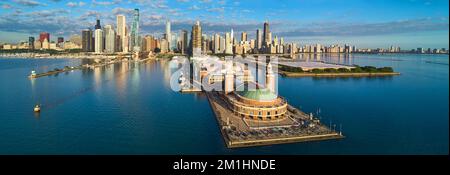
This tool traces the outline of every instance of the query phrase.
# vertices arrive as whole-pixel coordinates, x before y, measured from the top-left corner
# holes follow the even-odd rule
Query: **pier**
[[[76,70],[90,68],[94,69],[93,68],[105,66],[112,64],[119,63],[119,62],[128,61],[128,59],[122,59],[118,60],[113,60],[106,62],[102,63],[98,63],[90,65],[81,65],[74,67],[69,67],[67,66],[62,69],[57,69],[43,73],[37,73],[33,74],[33,73],[29,76],[27,77],[32,78],[36,78],[53,75],[57,74],[74,70]],[[137,62],[141,62],[149,60],[149,58],[145,59],[135,61]]]
[[[224,100],[218,92],[205,92],[218,123],[225,143],[228,148],[233,148],[259,146],[312,141],[339,139],[345,138],[344,137],[341,132],[338,132],[324,125],[317,119],[291,106],[288,109],[288,117],[275,121],[261,121],[250,123],[243,118],[235,115],[229,108]]]

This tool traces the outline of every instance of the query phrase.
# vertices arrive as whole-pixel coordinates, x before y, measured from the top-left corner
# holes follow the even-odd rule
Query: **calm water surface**
[[[170,89],[169,80],[171,73],[167,61],[156,61],[144,64],[122,63],[92,70],[80,70],[31,80],[27,78],[31,69],[40,72],[69,65],[76,66],[87,60],[61,59],[10,59],[0,58],[0,154],[448,154],[449,122],[449,55],[366,55],[354,54],[352,55],[302,55],[300,59],[325,61],[333,63],[384,66],[391,66],[403,75],[393,77],[371,78],[279,78],[279,94],[285,97],[290,103],[306,112],[314,112],[321,108],[321,122],[336,124],[337,130],[341,124],[346,139],[338,140],[236,149],[226,149],[216,121],[205,97],[199,94],[181,94]],[[33,114],[32,107],[37,103],[42,103],[42,111],[39,115]]]

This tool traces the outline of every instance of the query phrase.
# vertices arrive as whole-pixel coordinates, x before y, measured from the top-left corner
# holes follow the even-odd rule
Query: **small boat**
[[[34,108],[34,112],[40,112],[40,106],[38,105],[37,104]]]
[[[184,86],[186,78],[184,76],[182,72],[181,73],[181,74],[179,78],[178,83],[182,86]]]
[[[36,72],[34,70],[30,72],[32,73],[29,75],[29,78],[36,78],[37,76]]]

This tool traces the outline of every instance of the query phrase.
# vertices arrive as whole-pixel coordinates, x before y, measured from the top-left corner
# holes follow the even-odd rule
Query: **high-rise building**
[[[236,44],[234,42],[235,37],[234,39],[234,32],[232,28],[231,31],[231,37],[230,42],[231,40],[232,44]]]
[[[219,47],[220,53],[224,53],[225,49],[225,42],[226,44],[225,39],[224,37],[220,37],[220,42]]]
[[[247,33],[246,32],[242,32],[241,37],[241,42],[246,42],[247,40]]]
[[[268,35],[267,42],[267,46],[271,44],[269,43],[272,43],[272,32],[269,32]]]
[[[42,48],[42,44],[39,40],[35,40],[33,45],[34,47],[34,49],[41,49]]]
[[[77,35],[72,35],[69,39],[69,41],[79,46],[83,45],[82,44],[82,40],[81,36],[76,34]]]
[[[264,23],[263,36],[263,40],[262,42],[263,46],[268,47],[269,43],[270,45],[271,39],[269,25],[269,23],[267,22]]]
[[[34,44],[35,42],[35,38],[33,37],[29,37],[28,44],[29,44],[29,48],[30,50],[34,50],[35,49]]]
[[[253,39],[251,39],[250,42],[250,48],[252,49],[256,48],[255,40]]]
[[[214,44],[213,49],[214,47],[214,53],[219,53],[221,52],[220,47],[220,36],[219,34],[215,34],[214,39]]]
[[[139,9],[134,9],[133,21],[131,30],[130,39],[131,37],[130,47],[136,52],[140,51],[139,42]]]
[[[119,48],[117,48],[118,51],[125,52],[125,53],[128,52],[128,46],[124,45],[127,43],[126,40],[127,39],[126,34],[126,19],[124,15],[117,15],[116,19],[117,27],[117,35],[119,38],[120,43],[119,44]]]
[[[168,51],[168,45],[169,47],[167,40],[165,39],[161,39],[161,42],[160,53],[167,53]]]
[[[42,43],[42,49],[50,49],[50,43],[47,39],[46,37]]]
[[[146,35],[143,40],[142,50],[146,51],[147,52],[155,52],[155,50],[157,47],[156,43],[156,39],[152,36],[150,35]]]
[[[101,29],[100,21],[98,18],[96,21],[95,29]]]
[[[233,54],[232,48],[233,49],[231,37],[230,33],[227,32],[225,36],[225,53],[228,54]]]
[[[181,47],[180,49],[182,54],[186,54],[187,53],[188,41],[188,32],[186,30],[182,30],[180,35]]]
[[[103,51],[103,33],[102,29],[96,29],[95,32],[95,53],[102,53]]]
[[[58,37],[57,40],[58,45],[59,44],[64,42],[64,38],[62,37]]]
[[[105,52],[108,53],[114,53],[116,49],[115,50],[115,45],[116,35],[112,25],[106,25],[104,26],[105,42]]]
[[[93,44],[93,33],[91,29],[86,29],[82,31],[82,50],[85,52],[92,52],[94,47]]]
[[[46,32],[41,32],[39,36],[39,40],[41,43],[44,42],[45,39],[47,39],[47,41],[50,41],[50,34]]]
[[[171,24],[169,20],[167,20],[166,22],[166,26],[165,39],[167,40],[169,47],[171,44],[172,40],[171,33]],[[170,51],[170,47],[168,48]]]
[[[198,20],[194,26],[193,24],[191,36],[192,48],[192,55],[195,56],[201,55],[202,36],[202,31],[199,20]]]
[[[261,49],[262,45],[262,39],[261,30],[259,29],[257,29],[256,34],[256,47],[257,49]]]

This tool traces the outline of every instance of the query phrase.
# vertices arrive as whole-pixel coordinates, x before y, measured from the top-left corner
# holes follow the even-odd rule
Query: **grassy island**
[[[362,67],[354,64],[352,68],[326,68],[322,69],[316,68],[306,71],[305,71],[300,67],[295,67],[283,65],[279,65],[279,72],[282,76],[291,77],[302,77],[311,76],[322,77],[320,76],[329,77],[336,77],[340,76],[349,77],[374,76],[386,76],[399,75],[400,73],[394,71],[392,67],[379,67],[379,68],[372,66],[364,66]]]

